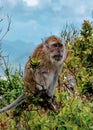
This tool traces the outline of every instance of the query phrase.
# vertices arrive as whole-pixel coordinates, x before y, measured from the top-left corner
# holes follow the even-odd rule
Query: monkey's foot
[[[54,104],[55,99],[53,98],[51,98],[47,100],[47,107],[51,110],[56,111],[57,108],[56,107],[55,102]]]

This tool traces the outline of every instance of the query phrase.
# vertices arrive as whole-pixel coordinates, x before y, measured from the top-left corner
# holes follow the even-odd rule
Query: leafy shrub
[[[6,105],[8,102],[8,104],[14,101],[24,90],[24,88],[22,84],[22,78],[20,77],[18,72],[16,70],[14,74],[9,74],[9,75],[8,79],[7,77],[5,81],[5,79],[0,79],[0,94],[2,97],[3,103],[1,102],[0,101],[0,106],[1,108],[3,104],[4,105],[4,101]]]
[[[87,93],[92,94],[93,92],[93,28],[92,24],[88,23],[90,22],[86,20],[85,19],[83,25],[82,23],[82,28],[80,32],[80,34],[77,38],[76,36],[72,44],[68,44],[67,46],[68,50],[68,57],[63,67],[64,73],[63,71],[61,75],[62,79],[63,77],[62,82],[64,79],[63,86],[65,85],[66,87],[66,85],[70,87],[71,88],[73,88],[73,84],[74,82],[74,86],[75,90],[76,90],[82,93],[83,94],[89,94]]]

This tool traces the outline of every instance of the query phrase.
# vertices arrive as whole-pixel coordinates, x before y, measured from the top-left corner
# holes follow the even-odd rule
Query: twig
[[[1,23],[3,20],[3,18],[1,18],[0,21]]]
[[[2,40],[6,35],[9,31],[10,30],[11,20],[11,19],[7,14],[8,26],[6,31],[0,39],[0,43]],[[2,19],[1,18],[1,20],[2,20]]]

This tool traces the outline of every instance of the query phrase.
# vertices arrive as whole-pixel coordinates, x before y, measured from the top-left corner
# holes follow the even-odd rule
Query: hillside
[[[12,42],[10,41],[3,40],[2,45],[3,54],[5,55],[9,55],[9,59],[10,63],[12,63],[16,68],[16,65],[21,64],[22,64],[23,67],[26,61],[33,51],[35,47],[34,43],[27,43],[23,41],[17,40]]]

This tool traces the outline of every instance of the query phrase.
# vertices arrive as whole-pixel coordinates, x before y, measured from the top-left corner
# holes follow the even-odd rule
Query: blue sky
[[[70,24],[71,23],[75,24],[76,26],[80,26],[83,20],[85,19],[92,20],[92,15],[91,15],[93,8],[93,0],[0,0],[0,7],[4,7],[3,8],[0,13],[1,17],[4,15],[4,16],[8,14],[11,18],[12,21],[10,30],[5,39],[12,41],[19,40],[21,40],[25,42],[30,42],[30,41],[36,44],[40,42],[42,41],[40,40],[52,34],[59,35],[59,34],[66,23]]]

